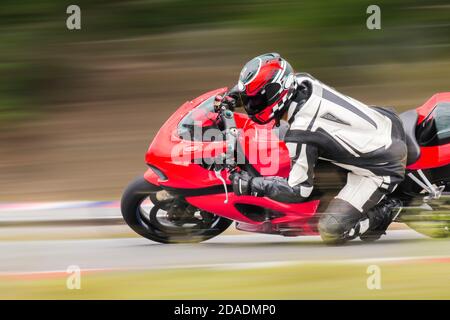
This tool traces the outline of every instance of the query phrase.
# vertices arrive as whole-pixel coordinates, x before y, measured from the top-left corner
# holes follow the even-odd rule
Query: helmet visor
[[[258,113],[265,109],[268,105],[268,103],[265,95],[263,94],[258,94],[256,95],[247,97],[247,103],[245,104],[245,108],[246,112],[250,115],[253,115]]]
[[[247,102],[245,105],[246,112],[250,115],[256,114],[262,111],[269,106],[276,102],[276,101],[279,96],[281,89],[281,85],[277,83],[270,83],[265,86],[263,90],[261,90],[258,94],[251,96],[247,96]]]

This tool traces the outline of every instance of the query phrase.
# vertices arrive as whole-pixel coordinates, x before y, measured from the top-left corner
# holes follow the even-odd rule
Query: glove
[[[216,95],[214,103],[214,106],[216,110],[220,110],[218,109],[223,105],[228,109],[232,110],[232,112],[235,108],[237,103],[236,99],[230,96],[226,96]]]
[[[233,192],[237,195],[239,196],[244,195],[250,195],[251,193],[251,182],[253,177],[249,175],[246,171],[240,171],[242,172],[230,174],[230,179],[232,182]]]

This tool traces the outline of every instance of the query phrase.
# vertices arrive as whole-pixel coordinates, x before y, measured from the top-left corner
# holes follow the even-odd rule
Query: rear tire
[[[141,176],[128,185],[123,194],[121,201],[121,209],[123,218],[130,228],[138,234],[148,239],[162,243],[196,243],[210,239],[220,234],[228,228],[232,222],[231,220],[205,212],[202,214],[207,214],[211,217],[211,221],[207,221],[199,226],[191,227],[186,227],[181,226],[175,227],[166,227],[158,223],[156,219],[151,217],[147,218],[142,215],[141,204],[151,195],[162,189],[150,183]],[[150,214],[155,211],[161,210],[156,203]]]
[[[406,223],[410,228],[422,234],[432,238],[450,238],[450,194],[444,194],[440,199],[434,200],[429,203],[430,207],[434,210],[423,210],[417,209],[402,216],[401,221]]]

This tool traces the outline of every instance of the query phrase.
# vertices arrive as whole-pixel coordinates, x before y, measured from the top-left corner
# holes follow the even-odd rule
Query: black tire
[[[420,207],[414,210],[410,210],[401,216],[401,221],[407,224],[412,229],[426,236],[433,238],[450,238],[450,194],[444,193],[440,199],[433,200],[427,204],[433,209],[431,210],[420,210]]]
[[[140,209],[141,204],[150,194],[155,193],[161,189],[157,186],[151,184],[142,177],[139,177],[128,185],[122,196],[121,203],[121,209],[123,218],[130,228],[138,234],[146,238],[157,242],[169,244],[170,243],[195,243],[204,241],[212,238],[220,234],[228,228],[233,221],[219,216],[213,215],[214,218],[211,223],[203,228],[187,228],[179,227],[176,229],[165,228],[155,222],[151,219],[146,219],[142,217]]]

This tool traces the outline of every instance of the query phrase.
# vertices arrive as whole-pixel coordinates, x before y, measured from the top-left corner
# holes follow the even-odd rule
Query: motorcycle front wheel
[[[153,185],[146,181],[143,177],[139,177],[127,186],[123,194],[121,201],[121,209],[123,218],[130,228],[140,235],[151,240],[162,243],[195,243],[204,241],[212,238],[220,234],[229,227],[232,221],[223,217],[212,214],[193,207],[182,201],[175,203],[159,203],[155,201],[154,194],[162,189],[157,186]],[[179,214],[173,214],[174,211]]]

